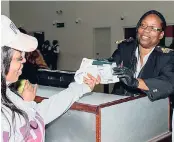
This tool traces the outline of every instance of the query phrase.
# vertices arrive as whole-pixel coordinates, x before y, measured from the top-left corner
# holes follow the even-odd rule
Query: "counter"
[[[75,103],[73,105],[66,113],[59,118],[52,122],[46,126],[46,142],[139,142],[152,141],[160,135],[164,135],[168,134],[168,99],[163,99],[155,102],[151,102],[146,96],[142,95],[134,97],[113,95],[109,94],[92,92],[94,93],[85,94],[85,96]],[[44,86],[39,85],[37,93],[37,96],[48,97],[61,91],[63,88]],[[55,112],[56,114],[56,107]]]

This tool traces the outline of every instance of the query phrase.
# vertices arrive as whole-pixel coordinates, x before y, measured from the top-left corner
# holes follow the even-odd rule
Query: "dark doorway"
[[[38,41],[38,49],[41,50],[42,45],[44,42],[45,41],[44,32],[33,32],[34,37],[36,37]]]

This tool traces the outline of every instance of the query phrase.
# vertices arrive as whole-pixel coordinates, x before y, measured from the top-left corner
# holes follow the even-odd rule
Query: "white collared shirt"
[[[142,68],[143,68],[147,61],[150,55],[153,51],[155,47],[146,55],[144,56],[143,61],[143,65],[141,65],[140,58],[138,50],[138,46],[135,53],[136,58],[138,59],[137,64],[136,71],[134,75],[136,78],[137,78]]]

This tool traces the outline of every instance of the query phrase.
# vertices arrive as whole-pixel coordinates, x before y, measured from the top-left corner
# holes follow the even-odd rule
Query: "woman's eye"
[[[147,26],[144,24],[140,24],[142,25],[140,26],[145,28]]]
[[[23,59],[23,57],[21,57],[16,59],[19,61],[22,61]]]

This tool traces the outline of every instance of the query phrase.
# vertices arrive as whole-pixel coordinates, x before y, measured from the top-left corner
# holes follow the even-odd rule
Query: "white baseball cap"
[[[12,21],[7,17],[3,15],[1,15],[1,49],[3,46],[7,46],[20,51],[29,52],[33,51],[37,48],[38,44],[38,42],[36,38],[28,35],[26,34],[21,33]]]

